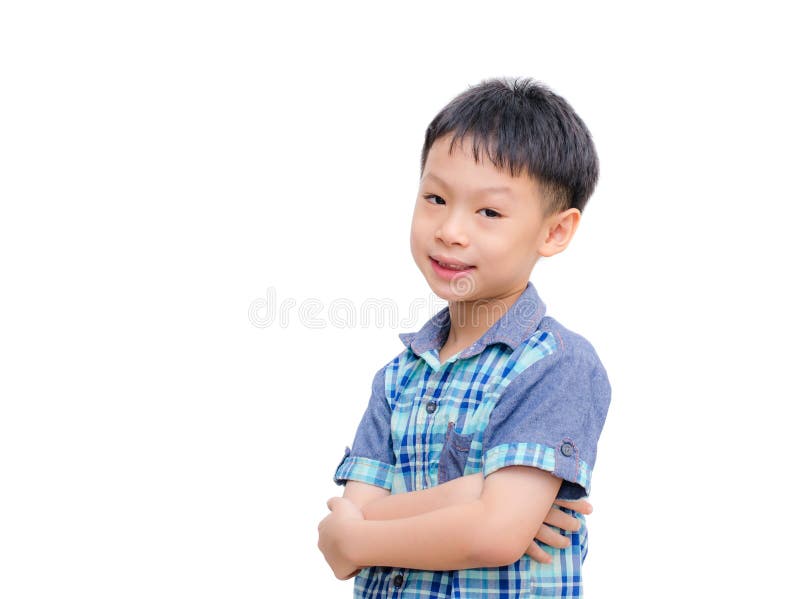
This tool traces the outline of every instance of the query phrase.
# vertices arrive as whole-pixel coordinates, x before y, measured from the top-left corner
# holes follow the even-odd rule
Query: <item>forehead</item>
[[[420,183],[430,183],[461,188],[467,190],[479,190],[493,192],[507,191],[515,195],[534,195],[538,199],[540,195],[540,187],[536,178],[528,175],[526,171],[513,176],[508,168],[500,168],[492,162],[484,147],[480,147],[476,157],[471,136],[466,136],[453,143],[453,134],[436,139],[428,153]]]

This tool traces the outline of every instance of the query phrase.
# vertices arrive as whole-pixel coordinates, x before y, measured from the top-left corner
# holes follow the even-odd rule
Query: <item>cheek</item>
[[[414,218],[412,221],[410,235],[410,244],[412,252],[415,254],[419,253],[424,245],[424,240],[425,236],[424,227],[418,218]]]
[[[424,238],[430,234],[431,223],[425,218],[424,214],[421,214],[419,210],[416,210],[413,215],[411,225],[411,234],[412,242],[415,240],[419,242],[425,239]]]

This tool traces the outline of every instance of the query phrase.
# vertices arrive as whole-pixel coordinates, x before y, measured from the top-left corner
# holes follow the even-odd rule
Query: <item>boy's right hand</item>
[[[562,549],[570,545],[570,539],[555,530],[550,526],[573,532],[579,531],[581,524],[579,520],[560,510],[553,507],[549,512],[535,538],[547,545]],[[585,500],[571,501],[557,500],[554,505],[567,508],[585,515],[591,514],[593,508],[589,502]],[[543,563],[548,563],[552,561],[551,556],[538,545],[534,539],[525,553],[538,562]]]
[[[347,526],[363,521],[363,514],[357,505],[345,497],[334,497],[328,500],[327,505],[332,512],[318,524],[319,537],[318,546],[335,575],[339,580],[346,580],[358,574],[361,568],[349,561],[345,545],[348,537]]]

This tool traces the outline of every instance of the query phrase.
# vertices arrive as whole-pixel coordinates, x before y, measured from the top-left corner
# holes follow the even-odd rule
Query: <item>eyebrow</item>
[[[483,188],[478,190],[478,192],[502,192],[511,194],[512,190],[507,186],[496,186],[494,187],[489,187]],[[424,178],[429,178],[434,180],[438,182],[450,192],[450,188],[446,181],[432,172],[428,172]]]

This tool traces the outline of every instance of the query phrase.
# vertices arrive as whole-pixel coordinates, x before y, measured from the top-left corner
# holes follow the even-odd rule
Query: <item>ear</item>
[[[552,215],[546,219],[544,228],[544,238],[539,246],[538,252],[540,256],[547,257],[560,253],[568,246],[576,231],[580,222],[581,214],[577,208],[571,208],[569,209]]]

